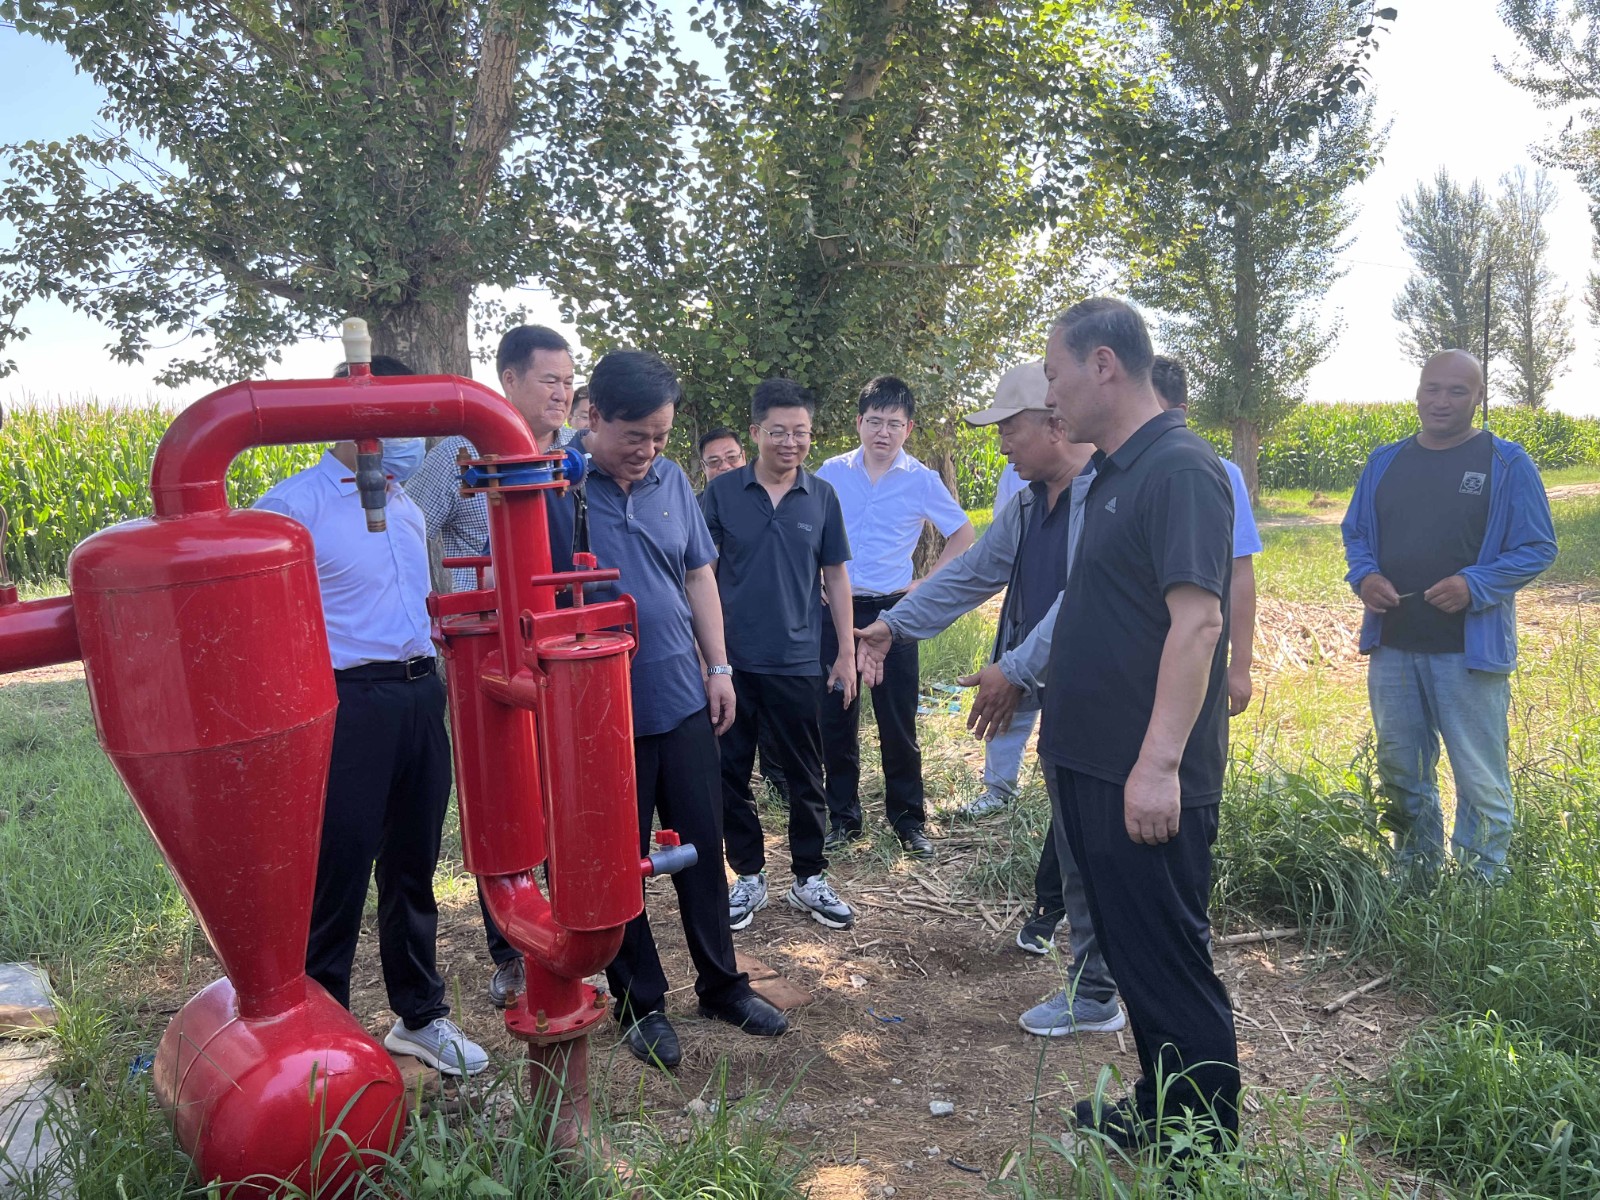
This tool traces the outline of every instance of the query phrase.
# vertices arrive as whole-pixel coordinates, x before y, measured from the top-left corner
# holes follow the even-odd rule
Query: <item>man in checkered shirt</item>
[[[502,337],[497,353],[497,374],[503,393],[524,418],[541,449],[550,450],[566,445],[576,433],[565,426],[573,401],[574,366],[568,343],[559,333],[542,325],[517,326]],[[487,503],[483,495],[461,496],[457,458],[462,447],[474,458],[478,452],[468,439],[458,436],[443,439],[428,452],[419,470],[405,483],[405,491],[423,512],[428,539],[441,538],[444,558],[482,556],[488,541]],[[489,951],[496,967],[488,988],[490,999],[501,1008],[524,989],[524,963],[521,955],[496,928],[480,898]],[[450,570],[452,591],[471,590],[477,586],[476,571],[469,569]]]

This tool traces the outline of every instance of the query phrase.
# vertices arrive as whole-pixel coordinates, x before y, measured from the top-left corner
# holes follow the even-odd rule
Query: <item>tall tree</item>
[[[1498,206],[1476,179],[1463,189],[1442,166],[1432,183],[1419,183],[1413,196],[1402,198],[1399,207],[1401,233],[1415,269],[1391,308],[1402,327],[1400,338],[1403,351],[1420,365],[1441,349],[1460,348],[1482,357],[1487,320],[1489,358],[1500,354],[1505,343],[1503,293],[1491,294],[1490,279],[1503,255]]]
[[[1561,134],[1538,151],[1541,162],[1570,171],[1589,197],[1591,221],[1595,228],[1594,253],[1600,258],[1600,0],[1501,0],[1499,7],[1502,18],[1518,38],[1525,58],[1514,66],[1497,63],[1497,68],[1532,95],[1541,108],[1569,112]],[[1585,298],[1592,322],[1600,327],[1600,273],[1589,274]]]
[[[1254,495],[1258,493],[1257,460],[1262,437],[1304,398],[1307,375],[1330,351],[1337,329],[1319,323],[1315,309],[1340,271],[1336,260],[1353,214],[1344,194],[1375,165],[1381,143],[1355,67],[1370,51],[1376,22],[1391,20],[1396,13],[1338,0],[1304,0],[1295,4],[1250,0],[1206,6],[1187,0],[1142,0],[1138,8],[1152,20],[1155,49],[1168,68],[1153,107],[1169,126],[1209,140],[1258,147],[1234,161],[1214,159],[1209,177],[1157,175],[1150,182],[1146,210],[1150,228],[1166,241],[1167,257],[1135,286],[1135,297],[1163,312],[1166,336],[1191,369],[1198,418],[1231,431],[1233,455]]]
[[[1096,0],[1068,0],[1043,6],[1020,0],[805,0],[789,4],[697,3],[689,13],[722,54],[672,141],[673,167],[649,179],[588,178],[582,185],[600,190],[595,237],[570,245],[553,277],[590,347],[645,344],[666,354],[685,375],[685,431],[743,420],[752,384],[773,373],[798,378],[821,394],[820,429],[843,431],[855,391],[873,374],[898,372],[919,390],[919,426],[929,432],[1011,357],[1040,353],[1043,325],[1090,269],[1091,247],[1116,199],[1092,165],[1083,133],[1097,110],[1140,104],[1141,84],[1125,76],[1127,35]]]
[[[1515,403],[1535,409],[1542,406],[1557,378],[1567,371],[1566,361],[1574,349],[1566,292],[1548,263],[1549,239],[1545,221],[1556,205],[1556,192],[1542,169],[1529,178],[1521,167],[1502,178],[1502,193],[1497,206],[1502,239],[1502,255],[1495,282],[1505,320],[1503,355],[1510,370],[1503,385]]]
[[[468,371],[468,309],[474,287],[511,285],[549,269],[551,241],[582,235],[554,223],[562,185],[547,163],[572,160],[579,146],[646,172],[685,82],[661,57],[666,28],[647,0],[390,0],[350,5],[323,0],[269,0],[251,5],[202,0],[0,0],[0,17],[67,50],[79,69],[106,89],[105,132],[0,148],[8,172],[0,194],[13,245],[0,254],[0,346],[26,335],[17,318],[28,298],[52,297],[112,327],[116,358],[137,362],[153,336],[188,335],[197,353],[163,373],[163,383],[252,374],[283,345],[351,312],[370,319],[377,346],[426,370]]]

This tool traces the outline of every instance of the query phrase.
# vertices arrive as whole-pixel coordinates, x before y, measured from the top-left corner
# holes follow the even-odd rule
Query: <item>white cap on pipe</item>
[[[341,334],[345,352],[345,360],[347,364],[368,363],[372,361],[371,339],[365,319],[358,317],[350,317],[343,321]]]

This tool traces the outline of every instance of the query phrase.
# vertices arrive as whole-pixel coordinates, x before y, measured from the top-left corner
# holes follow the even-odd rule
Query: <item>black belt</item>
[[[854,593],[852,597],[854,603],[883,608],[891,607],[907,595],[906,589],[894,593],[886,594]]]
[[[335,681],[413,681],[427,677],[435,673],[436,659],[432,656],[420,656],[404,661],[380,662],[363,664],[355,667],[334,671]]]

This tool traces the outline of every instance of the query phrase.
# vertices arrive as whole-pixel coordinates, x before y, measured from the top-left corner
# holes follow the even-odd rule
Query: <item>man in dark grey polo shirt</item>
[[[807,472],[802,464],[810,446],[815,400],[810,391],[791,380],[771,379],[760,384],[753,395],[751,436],[758,449],[756,462],[712,480],[702,498],[707,524],[719,550],[718,577],[738,705],[738,716],[720,744],[728,860],[739,877],[728,895],[732,929],[744,929],[767,903],[764,838],[750,787],[758,725],[768,726],[790,792],[789,841],[796,879],[786,899],[828,928],[850,928],[855,915],[824,879],[827,811],[821,776],[820,703],[852,703],[856,690],[848,569],[850,553],[839,502],[831,486]],[[819,575],[827,591],[827,615],[841,649],[824,683],[820,660],[823,607]]]
[[[653,816],[699,850],[699,863],[672,876],[696,978],[700,1014],[760,1036],[776,1036],[788,1028],[783,1014],[754,993],[735,963],[720,855],[722,830],[717,739],[734,721],[736,699],[724,650],[722,614],[713,562],[717,556],[687,478],[678,466],[662,456],[682,390],[669,366],[653,354],[622,350],[603,357],[590,376],[590,427],[584,443],[592,468],[585,486],[590,547],[601,565],[620,569],[619,589],[634,596],[639,613],[638,648],[630,664],[641,854],[648,853]],[[671,1069],[681,1059],[678,1039],[664,1012],[667,982],[645,913],[628,924],[621,951],[606,972],[629,1049],[637,1058]]]
[[[1214,450],[1186,427],[1182,412],[1165,412],[1151,384],[1153,350],[1142,317],[1124,302],[1098,298],[1074,305],[1052,327],[1046,357],[1049,397],[1073,441],[1094,443],[1095,478],[1085,498],[1082,534],[1052,643],[1039,752],[1056,781],[1057,811],[1083,879],[1101,949],[1120,987],[1139,1052],[1141,1073],[1131,1098],[1109,1107],[1079,1101],[1076,1119],[1127,1146],[1161,1137],[1161,1123],[1189,1110],[1201,1121],[1214,1121],[1225,1143],[1236,1134],[1240,1074],[1230,1000],[1211,963],[1207,906],[1225,760],[1227,715],[1227,608],[1232,560],[1233,500],[1228,478]]]

